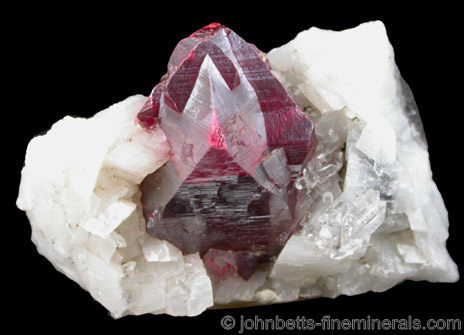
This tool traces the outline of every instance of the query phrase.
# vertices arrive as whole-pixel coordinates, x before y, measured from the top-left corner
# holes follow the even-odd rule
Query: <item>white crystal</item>
[[[270,276],[300,288],[300,297],[351,295],[370,291],[383,291],[406,279],[453,282],[459,277],[456,265],[450,257],[446,249],[448,223],[447,212],[440,194],[432,178],[425,137],[418,129],[417,121],[408,119],[405,109],[409,93],[394,62],[394,55],[382,22],[370,22],[342,32],[324,31],[312,28],[299,34],[293,41],[268,53],[268,59],[277,76],[316,122],[315,126],[319,144],[315,157],[306,169],[322,164],[322,157],[339,152],[340,140],[346,145],[345,179],[336,174],[330,184],[308,184],[308,180],[316,178],[320,169],[312,177],[302,176],[296,183],[299,190],[297,209],[303,213],[301,222],[303,229],[289,240],[275,263]],[[346,112],[347,118],[337,118],[343,125],[332,126],[326,120],[327,114]],[[343,181],[341,195],[324,196],[329,188]],[[306,178],[302,188],[301,178]]]
[[[405,109],[413,97],[394,63],[394,54],[382,22],[370,22],[342,32],[325,31],[315,28],[302,32],[293,41],[268,53],[268,61],[271,68],[297,102],[314,121],[319,144],[316,152],[295,182],[297,193],[296,216],[301,229],[291,237],[274,263],[259,269],[247,282],[237,276],[211,282],[198,254],[186,255],[169,242],[156,239],[146,233],[139,185],[144,178],[167,161],[169,148],[161,130],[147,132],[134,122],[136,114],[147,100],[142,96],[133,96],[88,119],[67,117],[56,123],[46,135],[34,138],[28,146],[17,205],[26,212],[32,226],[32,239],[38,250],[60,271],[79,284],[116,317],[132,314],[163,313],[174,315],[197,315],[214,304],[247,303],[272,303],[325,296],[352,295],[370,291],[383,291],[406,279],[452,282],[459,278],[457,267],[448,254],[445,244],[448,236],[448,216],[443,200],[432,178],[425,137],[418,119],[409,119]],[[274,159],[281,159],[282,151],[275,150],[263,167],[277,184],[285,184],[291,172],[274,169]]]
[[[145,232],[138,184],[147,175],[163,164],[168,158],[168,146],[163,133],[158,130],[152,133],[146,132],[134,123],[136,114],[146,101],[147,97],[135,96],[114,105],[90,119],[82,119],[67,117],[56,123],[46,135],[33,138],[28,147],[17,206],[26,211],[32,227],[32,238],[39,252],[50,260],[56,268],[81,285],[116,317],[131,314],[154,313],[169,313],[173,315],[196,315],[213,304],[212,286],[198,254],[183,256],[181,251],[167,242],[156,240]]]
[[[251,278],[246,281],[238,276],[234,276],[230,278],[220,281],[214,285],[214,299],[215,303],[220,304],[227,304],[233,302],[248,302],[253,300],[256,290],[262,286],[265,282],[268,275],[267,271],[256,271]]]
[[[145,259],[149,262],[162,262],[177,261],[182,258],[182,252],[177,248],[173,245],[167,241],[156,239],[149,235],[143,235],[139,238],[142,245],[143,252]]]
[[[358,149],[377,164],[384,165],[393,163],[396,159],[396,137],[395,132],[391,125],[386,120],[382,120],[382,122],[369,122],[364,128],[359,139],[356,143],[356,148]]]

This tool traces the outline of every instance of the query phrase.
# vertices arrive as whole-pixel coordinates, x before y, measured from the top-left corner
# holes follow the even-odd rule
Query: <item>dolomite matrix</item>
[[[450,283],[459,279],[457,268],[445,248],[449,224],[443,200],[432,178],[425,136],[412,94],[395,65],[393,51],[382,22],[371,22],[339,33],[312,28],[299,34],[292,42],[265,54],[219,23],[207,26],[178,43],[169,61],[168,72],[148,97],[133,96],[87,119],[67,117],[57,122],[46,135],[35,137],[28,145],[17,204],[27,214],[32,228],[32,240],[39,250],[56,268],[83,287],[115,317],[146,313],[196,316],[213,305],[260,304],[286,302],[304,298],[331,297],[386,290],[407,279]]]

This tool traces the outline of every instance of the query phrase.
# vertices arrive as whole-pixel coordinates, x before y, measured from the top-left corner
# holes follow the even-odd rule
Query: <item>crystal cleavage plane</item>
[[[278,254],[297,227],[295,216],[295,195],[294,182],[304,164],[310,162],[317,145],[313,124],[290,97],[262,59],[262,53],[253,45],[249,44],[228,28],[214,22],[178,43],[169,61],[168,72],[154,89],[138,117],[140,124],[148,130],[161,127],[170,145],[171,156],[168,162],[145,179],[142,184],[142,201],[149,234],[172,243],[186,254],[200,252],[208,272],[222,278],[236,273],[247,280],[260,262]]]

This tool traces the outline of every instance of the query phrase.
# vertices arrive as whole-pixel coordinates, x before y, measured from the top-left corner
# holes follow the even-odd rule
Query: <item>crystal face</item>
[[[277,254],[296,228],[294,216],[295,202],[294,181],[304,163],[310,160],[317,145],[312,123],[296,105],[262,59],[263,54],[228,28],[214,22],[178,43],[169,61],[168,72],[153,90],[148,101],[138,115],[139,124],[148,129],[161,127],[170,145],[171,155],[169,162],[146,178],[142,184],[142,198],[148,233],[158,238],[169,241],[187,254],[200,252],[209,271],[220,276],[236,273],[247,280],[261,260]]]
[[[244,167],[240,157],[229,152],[233,147],[217,101],[224,98],[213,85],[205,86],[214,100],[215,112],[199,109],[203,113],[214,113],[206,118],[204,133],[194,137],[186,120],[177,123],[182,142],[177,157],[162,128],[167,126],[164,117],[166,85],[178,67],[172,67],[158,90],[159,100],[136,95],[119,102],[89,118],[67,116],[54,124],[47,133],[33,138],[28,145],[16,206],[27,213],[31,228],[31,237],[39,253],[47,258],[55,268],[82,287],[115,318],[149,313],[179,316],[195,316],[214,306],[221,308],[271,304],[324,297],[364,294],[369,291],[382,292],[406,280],[455,283],[459,278],[458,268],[446,249],[450,224],[444,201],[433,179],[424,131],[411,90],[401,77],[384,25],[377,20],[340,32],[312,28],[301,32],[294,40],[266,54],[266,62],[290,95],[314,122],[317,149],[294,181],[289,171],[297,170],[298,164],[288,164],[286,171],[281,164],[287,158],[285,147],[266,150],[266,158],[258,162],[255,175],[247,172],[253,164]],[[269,242],[244,246],[238,236],[227,236],[237,244],[220,242],[193,253],[183,252],[171,242],[148,235],[143,214],[141,182],[150,174],[166,164],[164,172],[145,181],[144,200],[147,218],[152,217],[169,227],[164,209],[184,186],[192,194],[187,203],[200,214],[189,213],[171,221],[190,222],[189,241],[165,232],[169,239],[176,237],[183,248],[197,249],[207,240],[204,234],[217,237],[223,232],[203,217],[220,209],[228,213],[235,190],[253,190],[247,182],[257,183],[265,192],[270,178],[278,185],[269,188],[272,197],[245,207],[271,213],[282,203],[289,203],[288,211],[282,210],[282,220],[292,210],[291,201],[296,198],[294,216],[298,226],[277,256],[272,256],[279,246],[263,225],[249,225],[248,231]],[[227,78],[216,69],[223,86],[232,81],[232,94],[244,84],[259,98],[235,56],[230,59],[238,74]],[[196,156],[196,146],[204,142],[204,150],[214,148],[231,156],[235,165],[225,159],[220,165],[209,165]],[[216,199],[208,193],[211,206],[208,213],[198,187],[206,187],[201,178],[208,177],[224,187]],[[180,178],[177,169],[183,168],[181,158],[191,157],[193,183]],[[255,122],[252,129],[264,131],[267,149],[271,131]],[[287,194],[279,203],[279,188],[289,180]],[[219,178],[232,178],[237,165],[241,169],[235,184]],[[205,61],[217,69],[219,63],[205,54]],[[190,95],[179,120],[193,103]],[[197,95],[197,101],[207,101],[203,93]],[[182,63],[190,51],[185,51],[178,62]],[[247,231],[238,225],[237,229],[245,237]],[[212,26],[211,36],[222,27]],[[182,200],[168,206],[184,206]],[[196,80],[191,91],[199,91]],[[230,172],[214,171],[217,166]],[[170,142],[175,143],[176,137],[168,136]],[[144,122],[136,122],[138,113]],[[205,172],[193,174],[195,169]]]

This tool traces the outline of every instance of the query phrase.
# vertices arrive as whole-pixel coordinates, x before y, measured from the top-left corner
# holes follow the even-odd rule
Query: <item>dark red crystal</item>
[[[278,253],[295,229],[293,181],[300,171],[302,165],[311,159],[316,146],[313,124],[296,105],[262,59],[258,50],[229,29],[215,22],[199,30],[178,44],[169,61],[168,72],[153,90],[146,104],[138,115],[139,124],[149,130],[159,126],[164,132],[170,145],[172,156],[168,163],[147,177],[142,184],[142,199],[148,232],[158,238],[170,241],[185,253],[200,252],[210,273],[220,276],[236,274],[248,280],[259,262]]]

